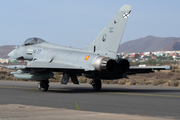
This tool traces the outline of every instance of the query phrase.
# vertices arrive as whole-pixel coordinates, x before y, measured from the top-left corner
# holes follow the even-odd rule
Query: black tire
[[[92,81],[94,82],[93,86],[94,90],[97,91],[101,90],[102,86],[101,80],[100,79],[96,79]]]
[[[41,80],[40,87],[41,85],[40,89],[43,91],[47,91],[49,87],[49,82],[47,80],[43,80],[42,82]]]

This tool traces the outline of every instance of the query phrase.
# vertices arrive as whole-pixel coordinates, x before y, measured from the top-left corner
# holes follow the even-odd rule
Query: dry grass
[[[136,80],[136,84],[139,85],[146,85],[146,81],[148,80],[145,79],[138,79],[140,80]]]
[[[171,70],[159,71],[155,71],[155,73],[138,74],[134,75],[129,75],[128,78],[130,79],[124,79],[126,78],[121,79],[111,80],[102,80],[102,83],[105,84],[111,84],[128,85],[148,85],[155,86],[159,85],[174,86],[180,86],[180,75],[179,70],[180,72],[180,66],[176,66]],[[14,71],[4,68],[0,68],[0,80],[21,80],[14,77],[14,76],[9,73],[12,71]],[[62,73],[58,72],[55,72],[54,75],[54,79],[49,79],[50,82],[61,82],[62,78]],[[78,76],[79,83],[90,83],[90,82],[92,79],[87,78],[83,76]],[[72,82],[70,78],[69,82]]]

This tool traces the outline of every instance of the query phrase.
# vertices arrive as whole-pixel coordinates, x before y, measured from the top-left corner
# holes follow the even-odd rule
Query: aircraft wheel
[[[94,89],[94,90],[99,91],[97,90],[101,90],[102,86],[101,80],[99,79],[94,79],[92,85]]]
[[[38,83],[37,86],[38,89],[41,89],[41,83]]]
[[[42,81],[41,81],[40,85],[40,89],[43,91],[47,91],[49,87],[49,81],[48,80],[44,80]]]

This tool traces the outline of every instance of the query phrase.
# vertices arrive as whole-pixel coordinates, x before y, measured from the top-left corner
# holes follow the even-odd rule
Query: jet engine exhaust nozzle
[[[129,60],[123,59],[119,60],[119,62],[117,64],[117,70],[123,72],[127,72],[129,69],[130,65],[128,61]]]
[[[113,71],[116,70],[117,64],[118,63],[114,60],[106,57],[101,57],[101,56],[97,58],[96,58],[94,62],[94,64],[93,64],[97,71],[107,71],[105,70],[109,71]]]

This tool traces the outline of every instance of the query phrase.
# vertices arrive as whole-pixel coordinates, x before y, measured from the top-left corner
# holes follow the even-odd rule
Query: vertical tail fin
[[[94,52],[101,55],[106,55],[109,53],[113,53],[113,54],[117,53],[118,48],[122,38],[123,34],[127,21],[127,20],[129,16],[130,11],[131,13],[131,6],[129,5],[123,5],[116,15],[113,18],[109,23],[101,32],[93,42],[92,41],[91,47],[95,48],[94,49]]]

